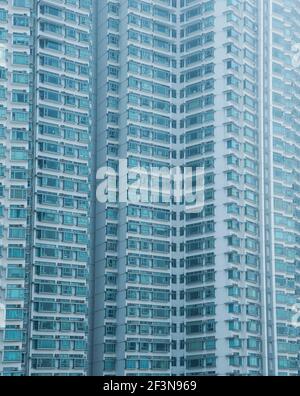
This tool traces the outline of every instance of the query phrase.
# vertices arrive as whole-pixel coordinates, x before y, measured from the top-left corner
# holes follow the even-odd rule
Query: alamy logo
[[[162,167],[158,168],[154,167],[146,168],[140,167],[128,168],[126,159],[120,159],[118,165],[118,170],[108,167],[103,167],[98,170],[96,177],[100,182],[97,188],[96,195],[98,202],[102,203],[147,204],[157,204],[161,203],[166,204],[183,204],[187,212],[199,212],[203,209],[204,203],[204,167],[195,168],[189,167]]]

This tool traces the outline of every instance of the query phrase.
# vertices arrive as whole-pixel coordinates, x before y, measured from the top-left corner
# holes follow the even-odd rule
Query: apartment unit
[[[1,108],[1,219],[0,296],[4,314],[0,345],[0,370],[3,375],[84,375],[87,365],[87,291],[89,244],[90,163],[91,117],[91,4],[89,0],[40,1],[18,0],[1,0],[0,5],[0,34],[1,56],[0,74]]]
[[[119,176],[119,196],[108,190],[107,200],[96,204],[93,259],[94,279],[90,370],[95,375],[297,375],[299,368],[299,329],[294,319],[299,291],[299,202],[298,147],[299,143],[298,84],[299,65],[295,65],[295,49],[300,31],[298,26],[299,1],[220,0],[216,1],[126,0],[98,2],[95,10],[98,20],[95,44],[97,48],[95,157],[101,186],[104,166]],[[204,202],[202,210],[190,212],[182,200],[164,199],[163,176],[158,183],[153,175],[141,186],[141,169],[204,169]],[[139,199],[134,202],[123,194],[123,180],[137,189]]]

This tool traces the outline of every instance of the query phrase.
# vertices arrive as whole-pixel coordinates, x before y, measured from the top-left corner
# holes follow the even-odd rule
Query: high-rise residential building
[[[265,346],[267,363],[266,372],[270,375],[300,375],[299,344],[299,326],[296,322],[299,318],[300,276],[300,231],[299,225],[300,213],[300,179],[299,175],[300,147],[300,104],[299,100],[300,90],[300,59],[299,55],[300,45],[300,1],[270,1],[262,3],[264,34],[264,46],[262,50],[264,57],[261,64],[263,91],[260,99],[261,113],[261,122],[259,131],[261,135],[262,197],[261,214],[262,238],[260,242],[262,246],[261,257],[263,275],[265,279],[264,288],[261,292],[264,299],[266,327]]]
[[[127,180],[130,189],[134,186],[141,201],[129,199],[121,186],[117,197],[109,188],[107,203],[96,203],[95,220],[93,315],[91,326],[91,374],[100,375],[297,375],[299,371],[299,331],[295,318],[299,293],[299,66],[297,55],[300,31],[299,21],[300,1],[212,0],[111,0],[98,3],[95,12],[98,19],[95,45],[97,49],[96,158],[99,180],[104,178],[103,167],[108,166],[110,175],[117,172],[120,186]],[[183,202],[173,199],[164,199],[164,179],[152,174],[145,183],[141,169],[204,168],[204,204],[200,211],[189,211]]]
[[[299,255],[300,219],[300,0],[0,0],[0,375],[191,375],[299,375],[300,259]]]
[[[87,292],[89,240],[91,106],[91,19],[92,5],[90,0],[0,0],[0,162],[0,191],[1,195],[0,218],[1,241],[0,274],[0,302],[4,319],[1,324],[0,357],[0,371],[2,375],[84,375],[87,365]]]

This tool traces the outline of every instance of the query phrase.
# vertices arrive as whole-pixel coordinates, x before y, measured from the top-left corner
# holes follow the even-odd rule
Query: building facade
[[[91,109],[91,2],[86,0],[44,1],[4,0],[0,2],[1,61],[0,76],[1,104],[1,279],[0,289],[4,318],[2,325],[0,370],[3,375],[82,375],[86,372],[87,360],[87,296],[89,236]]]
[[[266,317],[267,321],[266,338],[268,358],[268,372],[272,375],[286,375],[299,373],[299,325],[297,321],[299,317],[299,137],[299,59],[298,55],[299,47],[299,1],[271,1],[264,4],[265,46],[264,51],[265,56],[264,73],[265,77],[264,86],[263,115],[261,129],[263,131],[261,143],[264,149],[264,173],[262,177],[264,187],[262,191],[264,204],[262,208],[264,215],[262,222],[264,228],[263,232],[265,249],[262,257],[264,262],[265,280]]]
[[[297,375],[299,371],[299,329],[294,317],[297,312],[299,272],[298,121],[298,83],[299,65],[295,65],[299,30],[298,21],[299,1],[222,0],[218,1],[126,0],[98,2],[97,67],[97,129],[95,153],[97,169],[107,166],[119,175],[119,198],[111,190],[106,203],[97,203],[95,217],[94,278],[95,282],[91,350],[91,374],[100,375]],[[143,190],[141,169],[203,168],[204,172],[204,205],[198,212],[190,212],[182,201],[164,200],[163,176],[159,185],[153,174],[147,181],[149,189]],[[124,179],[138,190],[138,202],[122,195]],[[101,170],[98,179],[105,179]]]
[[[299,375],[299,225],[300,47],[300,0],[0,0],[0,375],[191,375]],[[188,201],[201,194],[200,207],[191,208]],[[197,172],[201,172],[201,185],[199,190]]]

